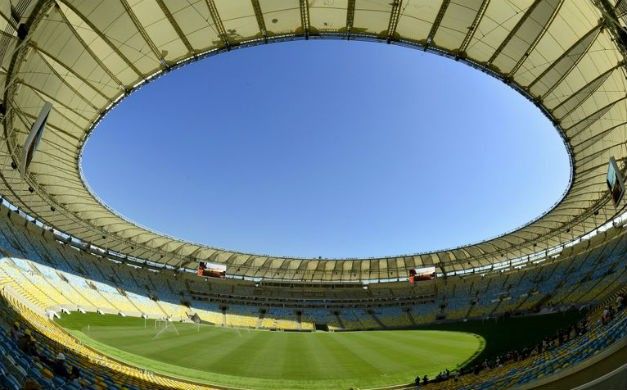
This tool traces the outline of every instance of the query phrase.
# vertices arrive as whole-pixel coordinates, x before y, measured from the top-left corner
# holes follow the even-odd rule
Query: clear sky
[[[560,136],[537,108],[505,84],[463,64],[421,51],[376,43],[314,40],[265,45],[213,56],[170,73],[136,91],[108,114],[88,141],[82,162],[87,183],[110,207],[142,225],[179,238],[218,247],[256,253],[310,257],[358,257],[402,254],[447,248],[491,238],[522,225],[542,214],[561,198],[569,179],[568,157]]]

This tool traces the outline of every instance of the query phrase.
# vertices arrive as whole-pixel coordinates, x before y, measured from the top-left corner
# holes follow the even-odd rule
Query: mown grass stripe
[[[209,383],[248,388],[289,389],[318,389],[364,387],[374,387],[411,381],[417,373],[436,372],[465,360],[479,348],[479,342],[473,334],[453,333],[459,337],[450,338],[452,351],[440,354],[437,349],[446,349],[447,340],[429,340],[440,335],[431,331],[418,331],[414,330],[396,331],[331,333],[324,332],[298,333],[225,328],[213,326],[175,323],[170,325],[178,331],[165,331],[154,337],[163,328],[155,329],[153,322],[135,318],[73,313],[62,317],[59,323],[68,328],[82,330],[77,334],[85,342],[112,356],[153,371]],[[469,342],[458,342],[467,337]],[[439,363],[433,363],[435,355]]]

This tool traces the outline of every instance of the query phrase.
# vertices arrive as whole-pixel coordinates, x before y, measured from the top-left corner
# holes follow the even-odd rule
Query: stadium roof
[[[627,157],[627,120],[625,56],[627,0],[539,0],[498,1],[480,0],[187,0],[17,0],[0,2],[0,84],[3,90],[0,193],[10,202],[55,228],[111,251],[179,267],[200,259],[228,265],[230,273],[249,276],[301,280],[354,280],[405,276],[408,268],[434,265],[449,270],[475,267],[537,252],[589,232],[618,213],[608,196],[605,180],[608,160],[613,155],[623,168]],[[400,44],[445,55],[488,72],[524,94],[551,119],[562,136],[571,157],[571,184],[563,199],[549,212],[516,231],[476,244],[438,252],[382,258],[342,260],[285,258],[234,252],[186,242],[151,231],[125,219],[106,207],[87,187],[80,172],[81,151],[92,129],[109,109],[142,84],[186,62],[241,47],[285,40],[322,38],[361,39]],[[21,161],[24,142],[45,101],[53,105],[43,137],[25,178],[12,165]],[[177,207],[175,200],[163,207]]]

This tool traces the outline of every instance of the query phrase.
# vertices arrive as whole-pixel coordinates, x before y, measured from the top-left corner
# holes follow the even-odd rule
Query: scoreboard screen
[[[36,121],[33,124],[23,146],[23,155],[19,165],[19,170],[23,176],[25,176],[41,138],[42,138],[48,116],[53,105],[49,102],[45,102]]]
[[[206,262],[201,261],[198,266],[196,274],[199,276],[209,277],[216,278],[226,278],[226,266],[221,264],[214,264]]]
[[[436,275],[436,271],[435,267],[425,267],[427,268],[410,269],[408,272],[408,279],[410,284],[414,284],[414,282],[419,281],[430,280],[434,279]]]
[[[613,201],[616,207],[619,205],[624,195],[625,191],[625,187],[624,180],[619,169],[615,159],[611,156],[609,163],[607,177],[607,184]]]

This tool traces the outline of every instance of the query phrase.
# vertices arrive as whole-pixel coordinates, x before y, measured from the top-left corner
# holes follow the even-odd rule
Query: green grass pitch
[[[153,320],[107,315],[72,313],[64,316],[57,322],[85,343],[119,360],[156,372],[184,379],[238,388],[289,389],[330,389],[369,388],[413,382],[416,375],[428,375],[432,377],[445,368],[452,370],[472,357],[480,361],[491,358],[506,351],[535,344],[581,318],[583,313],[572,311],[548,315],[492,320],[479,320],[422,326],[418,329],[327,333],[323,332],[307,333],[277,332],[175,323],[176,332],[172,329],[158,333]]]
[[[412,382],[416,375],[434,375],[446,368],[453,369],[466,361],[482,349],[484,339],[472,333],[432,330],[396,330],[329,333],[325,332],[303,333],[224,328],[207,325],[172,323],[170,329],[160,332],[163,326],[156,328],[153,320],[105,315],[73,313],[60,318],[59,324],[85,343],[119,360],[163,374],[212,384],[245,388],[296,389],[367,388]]]

